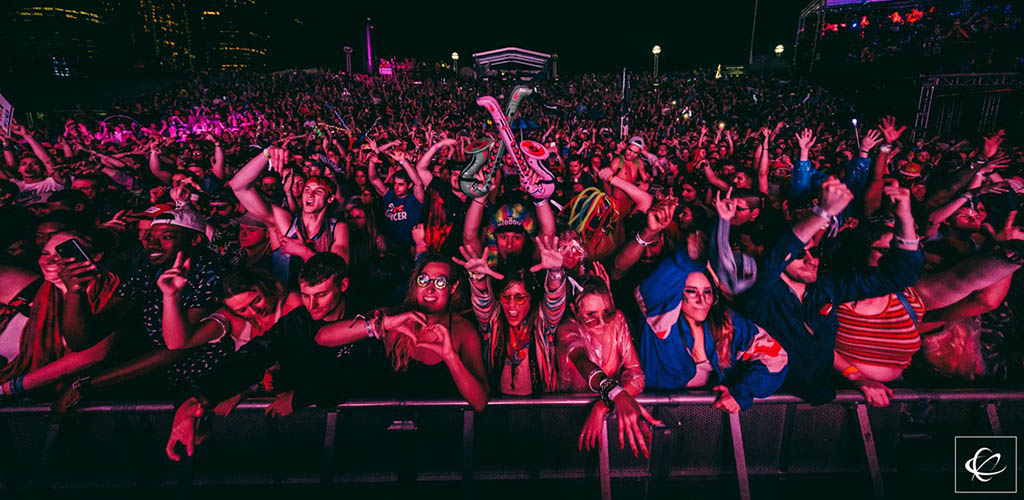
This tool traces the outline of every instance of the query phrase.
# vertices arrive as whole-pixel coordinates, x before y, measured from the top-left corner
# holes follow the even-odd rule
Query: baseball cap
[[[262,220],[256,217],[250,213],[247,213],[242,216],[234,219],[232,221],[238,225],[242,225],[263,228],[267,228],[266,223]]]
[[[643,149],[645,148],[645,143],[643,139],[639,136],[634,136],[629,139],[628,144],[629,145],[635,145]]]
[[[920,164],[912,162],[905,165],[900,169],[900,173],[904,176],[908,178],[916,178],[922,176],[922,168]]]
[[[163,224],[172,225],[199,232],[205,234],[207,227],[207,221],[202,215],[192,210],[186,209],[175,209],[160,214],[154,217],[152,224],[154,226]]]
[[[174,210],[174,206],[171,204],[158,204],[150,207],[138,214],[139,217],[143,219],[153,219],[158,216],[167,212]]]

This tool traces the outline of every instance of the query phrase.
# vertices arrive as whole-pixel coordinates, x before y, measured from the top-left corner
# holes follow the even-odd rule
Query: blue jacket
[[[835,393],[830,384],[833,367],[835,341],[838,324],[836,312],[839,304],[883,295],[902,290],[918,281],[923,262],[923,252],[894,249],[882,258],[877,268],[847,272],[842,274],[819,270],[816,282],[807,285],[802,302],[781,278],[784,269],[794,259],[803,255],[805,246],[791,230],[784,234],[759,265],[757,278],[753,286],[738,298],[738,309],[746,316],[761,326],[784,347],[788,355],[788,374],[783,388],[811,403],[819,404],[834,400]]]
[[[694,344],[693,333],[681,312],[684,284],[691,273],[701,271],[706,265],[690,259],[682,248],[675,256],[665,259],[652,274],[637,287],[637,301],[645,317],[640,353],[647,388],[657,390],[680,390],[696,374],[696,366],[691,354]],[[786,376],[787,355],[782,346],[756,325],[736,312],[730,311],[734,333],[730,348],[730,367],[722,368],[707,321],[703,326],[705,353],[716,374],[715,385],[725,385],[742,409],[750,408],[755,397],[766,397],[778,390]]]

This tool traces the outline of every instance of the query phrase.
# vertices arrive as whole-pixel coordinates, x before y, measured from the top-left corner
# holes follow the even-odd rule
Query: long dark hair
[[[713,291],[713,302],[705,321],[709,323],[709,328],[719,360],[719,367],[726,368],[731,367],[731,351],[734,329],[731,319],[730,310],[722,294],[719,286],[710,273],[705,268],[700,271],[708,279]],[[699,332],[691,332],[696,336]]]

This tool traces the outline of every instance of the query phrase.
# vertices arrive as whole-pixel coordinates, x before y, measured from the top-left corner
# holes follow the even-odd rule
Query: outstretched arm
[[[429,186],[433,179],[433,175],[429,167],[434,155],[444,147],[453,147],[457,145],[457,141],[453,139],[445,139],[432,145],[419,159],[416,164],[415,169],[420,179],[425,186]]]

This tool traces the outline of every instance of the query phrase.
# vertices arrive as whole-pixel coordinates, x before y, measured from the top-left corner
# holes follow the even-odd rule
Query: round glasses
[[[433,283],[434,288],[438,290],[443,290],[449,285],[448,277],[443,275],[432,278],[428,275],[424,273],[417,276],[416,281],[417,287],[424,288]]]

